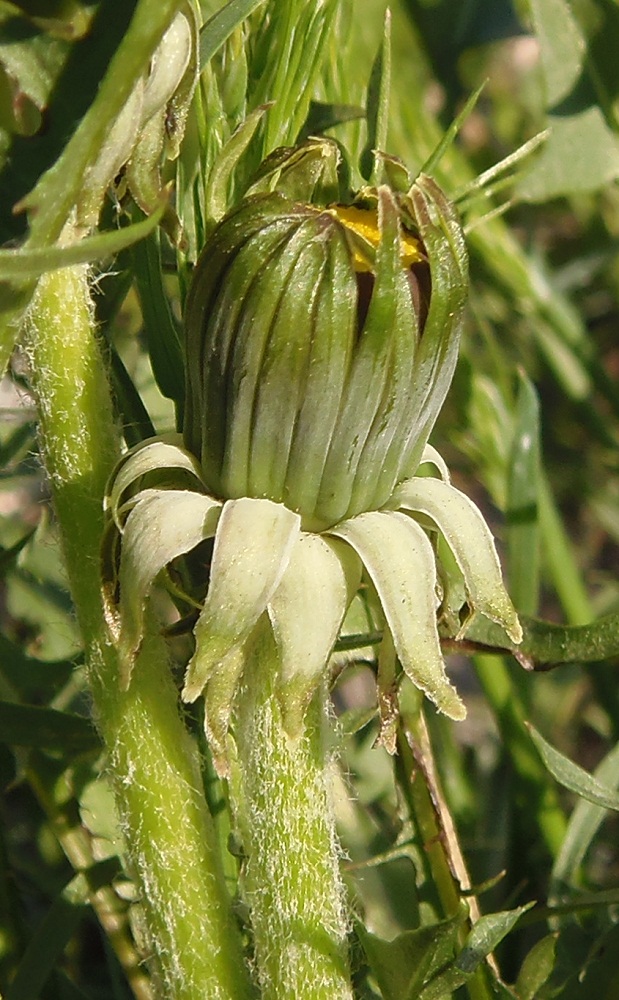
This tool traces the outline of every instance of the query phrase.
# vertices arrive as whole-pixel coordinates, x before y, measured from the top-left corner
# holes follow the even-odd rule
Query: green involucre
[[[306,530],[322,530],[359,512],[381,508],[399,482],[413,475],[450,383],[456,359],[467,281],[466,251],[453,209],[433,182],[421,176],[406,195],[396,197],[387,187],[367,191],[361,204],[376,232],[375,246],[338,217],[338,207],[324,209],[296,202],[280,194],[254,195],[226,217],[215,230],[198,261],[186,308],[187,388],[184,442],[200,461],[208,491],[225,500],[244,496],[274,500],[300,514]],[[402,224],[417,238],[428,261],[402,266]],[[360,244],[362,255],[372,257],[371,271],[358,269]]]

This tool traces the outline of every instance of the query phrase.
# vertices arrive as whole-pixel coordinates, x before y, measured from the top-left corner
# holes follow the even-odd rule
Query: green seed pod
[[[186,445],[199,459],[208,490],[220,498],[255,497],[273,500],[300,514],[305,530],[322,530],[359,512],[378,509],[387,502],[397,484],[414,474],[453,375],[467,287],[467,261],[461,230],[453,208],[433,181],[422,175],[405,196],[396,196],[387,188],[363,192],[363,203],[322,209],[273,194],[249,198],[217,225],[197,264],[186,307],[187,389],[184,435]]]

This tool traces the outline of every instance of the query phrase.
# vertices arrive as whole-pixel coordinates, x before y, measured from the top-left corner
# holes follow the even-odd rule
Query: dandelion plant
[[[462,153],[484,84],[458,109],[454,59],[447,73],[430,27],[438,14],[405,0],[390,12],[368,1],[366,33],[350,0],[139,0],[114,20],[107,3],[74,2],[46,12],[19,2],[0,10],[0,170],[13,187],[11,243],[0,255],[3,353],[21,332],[12,378],[37,409],[37,434],[75,613],[69,625],[86,668],[50,663],[64,684],[41,704],[22,704],[20,670],[5,674],[0,723],[13,735],[24,710],[13,781],[23,785],[74,874],[18,960],[20,927],[7,879],[0,886],[8,902],[6,1000],[78,994],[75,954],[57,960],[87,904],[101,929],[115,998],[128,988],[137,1000],[382,1000],[556,996],[563,971],[554,931],[593,898],[563,899],[600,821],[591,808],[616,809],[611,751],[595,778],[567,759],[531,723],[540,671],[569,660],[591,662],[618,652],[616,615],[576,629],[534,619],[544,584],[538,531],[544,535],[556,590],[569,590],[576,575],[541,467],[540,406],[529,376],[512,370],[518,337],[492,339],[498,307],[480,279],[480,266],[526,290],[528,315],[568,322],[556,290],[546,298],[505,235],[493,260],[485,234],[503,232],[501,191],[520,182],[526,158],[553,141],[543,122],[514,151],[475,170]],[[509,823],[501,787],[477,761],[480,699],[454,653],[477,655],[476,674],[520,785],[513,821],[534,838],[536,859],[519,883],[502,890],[499,868],[479,865],[469,844]],[[413,24],[444,87],[446,120],[438,127],[421,92],[407,149],[403,92],[393,71]],[[42,158],[37,182],[28,189],[13,167],[31,147]],[[31,533],[1,551],[10,574],[36,544]],[[547,864],[548,911],[535,910],[527,877],[543,880]],[[555,780],[590,803],[569,820]],[[612,690],[606,708],[586,717],[599,737],[611,731]],[[74,110],[55,160],[62,101]],[[530,942],[526,928],[549,918],[549,933]],[[76,65],[82,69],[85,94],[69,96]],[[504,966],[500,943],[517,941]],[[38,134],[49,108],[50,141]],[[363,778],[374,784],[365,809]],[[506,584],[498,552],[508,552]],[[473,455],[480,475],[465,474]]]

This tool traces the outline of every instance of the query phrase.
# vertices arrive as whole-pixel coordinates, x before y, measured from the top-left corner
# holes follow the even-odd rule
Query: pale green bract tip
[[[284,506],[265,499],[242,498],[224,503],[215,539],[208,592],[195,629],[196,651],[188,666],[182,700],[192,702],[200,695],[213,672],[229,653],[239,648],[249,636],[276,589],[287,567],[300,530],[300,517]]]
[[[414,521],[403,514],[391,511],[364,513],[331,529],[331,533],[349,543],[358,554],[376,589],[399,659],[406,674],[434,703],[439,711],[458,721],[466,716],[466,709],[447,677],[441,651],[436,618],[436,567],[434,553],[426,534]]]
[[[391,503],[412,516],[421,515],[429,518],[443,535],[452,552],[463,577],[468,601],[472,612],[479,612],[502,627],[515,644],[522,642],[522,629],[516,612],[503,583],[500,565],[493,538],[481,512],[469,498],[447,482],[429,478],[413,478],[400,485],[394,492]]]

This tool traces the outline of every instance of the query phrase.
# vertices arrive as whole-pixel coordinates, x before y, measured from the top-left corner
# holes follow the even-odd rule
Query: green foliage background
[[[433,439],[461,487],[482,506],[498,536],[511,594],[522,614],[578,626],[619,612],[619,352],[618,348],[619,120],[616,65],[619,7],[614,0],[400,0],[392,5],[391,98],[387,147],[415,172],[425,163],[469,94],[486,81],[475,107],[435,170],[450,195],[462,194],[476,177],[544,129],[551,131],[538,152],[517,166],[508,188],[468,189],[466,218],[473,267],[469,318],[456,380]],[[501,978],[489,974],[486,996],[540,998],[615,997],[619,988],[619,908],[616,797],[619,730],[618,629],[610,617],[605,646],[594,629],[571,662],[548,672],[527,673],[512,659],[477,650],[471,661],[457,651],[452,672],[469,705],[469,721],[457,727],[428,712],[431,752],[452,822],[486,915],[537,904],[495,932]],[[0,772],[4,794],[0,889],[0,990],[6,1000],[129,997],[127,979],[90,902],[94,884],[126,919],[132,890],[90,709],[81,650],[41,463],[26,359],[18,349],[2,388],[0,565],[2,572],[0,659]],[[0,234],[1,349],[8,360],[24,306],[75,199],[87,153],[106,133],[103,117],[83,117],[95,101],[115,116],[171,4],[25,0],[0,3]],[[364,925],[355,938],[358,995],[383,998],[467,996],[468,975],[456,978],[436,928],[444,918],[430,846],[437,832],[422,826],[427,809],[409,775],[406,741],[394,763],[373,745],[370,665],[361,661],[344,672],[334,694],[342,726],[339,822],[352,900]],[[122,246],[111,200],[101,220],[109,242],[98,248],[97,319],[128,444],[173,426],[179,303],[200,232],[192,231],[186,268],[176,279],[170,245],[152,232],[132,247]],[[326,112],[340,122],[327,131],[360,155],[369,139],[364,114],[370,69],[381,44],[385,6],[382,0],[342,0],[330,26],[323,63],[304,66],[306,95],[313,98],[309,131]],[[215,53],[201,96],[223,110],[202,142],[222,144],[242,118],[282,85],[268,75],[275,59],[264,40],[262,75],[247,79],[238,27],[220,47],[214,33],[208,42]],[[193,195],[184,181],[195,137],[189,130],[177,180],[179,206]],[[307,116],[289,117],[283,96],[279,141],[293,142]],[[99,87],[129,30],[134,43],[119,75]],[[258,5],[234,1],[227,7],[232,24]],[[566,757],[597,776],[597,784],[569,767]],[[28,195],[29,219],[13,208]],[[205,19],[222,5],[202,2]],[[427,979],[411,976],[426,961]]]

